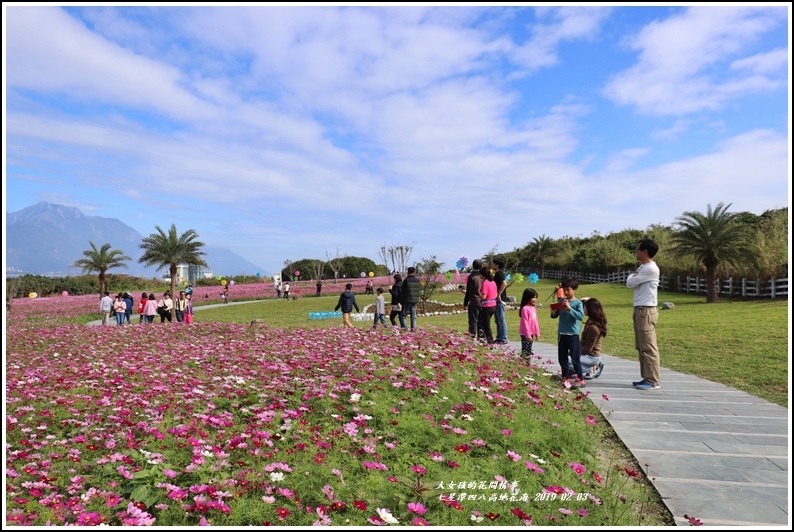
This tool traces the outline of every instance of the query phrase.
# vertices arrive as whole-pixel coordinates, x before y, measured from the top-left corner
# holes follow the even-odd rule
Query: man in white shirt
[[[638,270],[627,278],[626,286],[634,289],[633,312],[633,319],[635,338],[635,346],[639,354],[640,369],[642,380],[631,383],[637,388],[643,390],[660,389],[660,361],[656,338],[656,325],[658,318],[658,309],[657,292],[660,275],[659,269],[653,258],[658,251],[658,244],[650,239],[643,239],[638,244],[636,250],[636,257],[640,264]]]
[[[106,291],[100,301],[100,305],[99,309],[102,316],[102,325],[104,326],[109,325],[109,318],[113,305],[113,301],[110,297],[108,291]]]

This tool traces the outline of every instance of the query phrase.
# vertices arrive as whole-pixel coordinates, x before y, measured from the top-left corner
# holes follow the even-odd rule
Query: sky
[[[539,237],[586,236],[674,223],[686,211],[706,212],[707,205],[731,204],[731,211],[761,212],[790,205],[790,4],[659,6],[451,6],[385,4],[361,7],[284,5],[72,7],[3,4],[3,197],[5,214],[43,201],[76,207],[87,215],[117,218],[146,236],[175,223],[179,234],[193,228],[205,244],[230,249],[271,275],[287,261],[358,255],[383,264],[377,253],[382,246],[413,245],[412,262],[434,257],[448,269],[460,258],[514,250]]]

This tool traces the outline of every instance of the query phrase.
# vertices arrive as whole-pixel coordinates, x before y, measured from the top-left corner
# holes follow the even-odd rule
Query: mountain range
[[[137,261],[144,251],[139,247],[144,236],[118,219],[85,215],[77,208],[43,202],[6,215],[6,276],[33,274],[55,277],[80,274],[81,269],[70,267],[74,262],[83,257],[84,250],[91,249],[90,241],[99,248],[106,243],[110,243],[112,249],[119,249],[133,259],[126,262],[128,268],[112,269],[111,273],[132,275],[139,277],[160,277],[168,271],[164,268],[158,271],[155,267],[147,267]],[[253,275],[262,269],[229,250],[205,245],[202,250],[210,271],[224,276],[241,275]]]

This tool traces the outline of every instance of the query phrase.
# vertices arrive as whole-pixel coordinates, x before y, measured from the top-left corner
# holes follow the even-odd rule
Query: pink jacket
[[[531,338],[533,336],[540,336],[539,324],[537,316],[537,308],[531,305],[526,305],[521,308],[519,334],[527,338]]]

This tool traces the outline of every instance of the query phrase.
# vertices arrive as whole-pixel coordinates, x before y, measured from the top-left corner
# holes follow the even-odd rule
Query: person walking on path
[[[343,327],[354,328],[350,320],[350,314],[355,306],[356,311],[360,312],[354,293],[352,291],[352,284],[348,282],[345,286],[345,291],[340,295],[339,300],[334,310],[336,311],[341,309],[343,316]]]
[[[188,302],[185,291],[179,291],[179,298],[175,302],[175,311],[177,322],[181,323],[184,321],[185,313],[187,309]]]
[[[463,306],[467,310],[468,324],[468,333],[474,339],[478,338],[479,334],[479,318],[481,307],[480,290],[482,286],[483,279],[480,273],[482,266],[482,261],[479,259],[475,259],[472,264],[472,270],[467,280]]]
[[[172,321],[171,311],[173,307],[173,301],[169,292],[165,291],[162,299],[157,303],[158,309],[158,313],[160,316],[160,323],[164,323],[167,319],[170,324]]]
[[[321,295],[322,285],[322,281],[320,280],[318,280],[316,284],[316,297],[320,297]]]
[[[150,293],[146,303],[143,310],[143,315],[146,323],[151,325],[154,321],[154,317],[158,314],[158,302],[156,301],[156,297],[154,293]]]
[[[406,329],[405,317],[402,313],[401,298],[401,293],[403,281],[401,275],[398,273],[393,275],[394,282],[389,289],[389,293],[391,296],[391,305],[390,320],[392,327],[396,326],[395,318],[399,317],[400,325],[402,329]]]
[[[636,250],[636,258],[641,263],[636,272],[627,277],[626,286],[634,289],[633,306],[633,322],[635,338],[635,346],[639,355],[641,380],[631,383],[637,388],[643,390],[660,389],[660,360],[656,337],[656,324],[658,320],[658,287],[660,276],[660,270],[653,259],[658,251],[658,245],[653,239],[644,239],[639,241]]]
[[[125,320],[127,324],[131,324],[131,319],[132,311],[134,304],[134,300],[129,292],[124,292],[125,312]]]
[[[493,279],[496,284],[498,293],[497,296],[497,303],[494,312],[496,327],[496,333],[495,344],[508,344],[508,335],[505,311],[505,305],[507,301],[507,296],[506,292],[507,284],[504,271],[505,267],[505,260],[501,257],[495,257],[492,261],[492,266],[495,271]]]
[[[379,287],[378,286],[374,313],[373,330],[376,330],[379,320],[385,329],[387,327],[385,319],[385,299],[383,295],[383,288]]]
[[[290,285],[289,281],[288,281],[284,283],[283,288],[283,292],[284,298],[285,300],[289,300],[290,290]]]
[[[118,293],[116,298],[113,303],[113,307],[115,314],[117,325],[123,325],[126,306],[123,293]]]
[[[575,386],[584,386],[586,383],[584,379],[580,357],[581,353],[580,338],[580,323],[584,317],[584,308],[581,300],[575,299],[575,294],[578,287],[578,280],[568,277],[561,284],[563,290],[564,298],[556,305],[550,305],[551,319],[559,319],[558,328],[558,361],[561,367],[562,380],[566,380],[575,375],[576,379],[574,383]],[[573,373],[569,370],[569,355],[573,366]]]
[[[147,302],[148,302],[148,294],[145,292],[141,293],[141,297],[138,308],[139,319],[139,323],[143,323],[145,320],[144,310]]]
[[[109,292],[105,290],[104,296],[101,298],[100,303],[99,310],[102,316],[102,325],[105,326],[111,325],[110,324],[109,320],[111,312],[113,309],[113,299],[109,296]]]
[[[192,294],[186,294],[186,298],[187,302],[185,310],[184,317],[185,323],[189,324],[193,324],[193,315]]]
[[[421,284],[419,280],[416,276],[416,271],[415,267],[409,267],[407,271],[407,277],[404,279],[401,291],[401,300],[403,321],[410,316],[411,325],[410,330],[414,332],[416,324],[416,312],[418,303],[420,299]],[[405,330],[405,324],[401,327]]]

